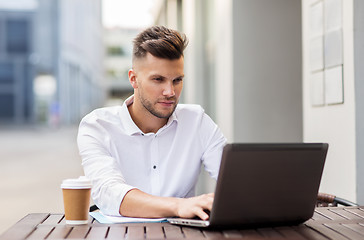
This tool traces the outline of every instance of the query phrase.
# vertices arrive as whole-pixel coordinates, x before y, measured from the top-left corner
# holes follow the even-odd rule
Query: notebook
[[[234,143],[226,145],[223,150],[222,160],[216,187],[214,201],[209,220],[207,221],[192,219],[171,218],[167,219],[170,223],[190,226],[215,228],[291,225],[302,223],[312,217],[314,210],[328,147],[327,143],[323,143],[251,144]]]

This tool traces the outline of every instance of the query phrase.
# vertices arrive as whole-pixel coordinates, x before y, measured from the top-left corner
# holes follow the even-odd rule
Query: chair
[[[348,206],[358,206],[358,204],[352,202],[342,198],[336,197],[335,195],[324,193],[318,193],[317,202],[316,206],[319,207],[335,207],[339,205]]]

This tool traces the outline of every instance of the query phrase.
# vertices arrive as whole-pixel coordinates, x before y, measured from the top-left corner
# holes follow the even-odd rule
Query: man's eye
[[[175,83],[179,83],[183,81],[183,79],[181,78],[176,79],[174,81]]]
[[[153,80],[158,81],[162,81],[162,78],[153,78]]]

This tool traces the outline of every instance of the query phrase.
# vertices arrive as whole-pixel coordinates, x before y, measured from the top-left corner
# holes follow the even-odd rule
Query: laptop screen
[[[312,217],[328,148],[328,144],[320,143],[259,144],[248,144],[237,143],[225,145],[215,195],[214,203],[210,218],[211,225],[248,225],[300,223]]]

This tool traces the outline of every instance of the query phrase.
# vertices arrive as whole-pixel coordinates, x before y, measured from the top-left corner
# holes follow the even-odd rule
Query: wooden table
[[[173,226],[167,223],[146,223],[124,224],[101,224],[90,217],[88,225],[69,226],[65,224],[64,215],[60,214],[32,213],[26,216],[0,236],[0,240],[25,239],[121,239],[180,239],[184,238],[189,239],[223,239],[227,238],[234,239],[269,239],[274,240],[289,239],[293,240],[314,239],[322,240],[327,239],[333,239],[337,240],[346,239],[364,239],[364,207],[338,207],[334,208],[316,208],[313,218],[303,224],[296,226],[289,226],[269,228],[241,229],[219,231],[203,230],[194,228]]]

